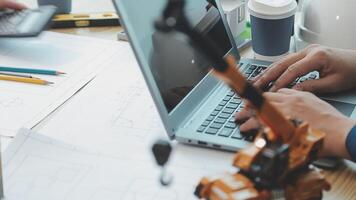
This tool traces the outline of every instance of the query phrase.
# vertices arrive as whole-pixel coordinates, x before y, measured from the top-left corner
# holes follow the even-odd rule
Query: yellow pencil
[[[9,81],[19,82],[26,83],[42,85],[54,84],[51,82],[49,82],[45,80],[34,78],[29,78],[14,76],[4,75],[0,75],[0,80]]]

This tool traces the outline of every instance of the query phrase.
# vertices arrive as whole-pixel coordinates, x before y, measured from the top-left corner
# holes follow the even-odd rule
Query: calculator
[[[33,37],[39,35],[49,24],[55,13],[57,9],[55,6],[41,6],[34,9],[14,10],[6,9],[0,10],[0,37]]]

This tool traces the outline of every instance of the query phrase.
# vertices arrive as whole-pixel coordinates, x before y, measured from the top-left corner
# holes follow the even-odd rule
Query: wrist
[[[352,129],[356,124],[353,120],[350,119],[345,117],[340,117],[342,118],[337,118],[333,120],[334,122],[334,128],[326,132],[326,136],[324,144],[324,148],[325,150],[324,154],[330,156],[334,156],[346,159],[351,159],[350,155],[346,146],[346,141],[349,134]]]
[[[353,120],[349,119],[348,119],[344,121],[344,122],[340,127],[340,135],[338,145],[335,145],[335,147],[339,149],[336,150],[336,156],[346,159],[351,159],[351,156],[347,147],[347,140],[350,133],[352,131],[356,124]]]

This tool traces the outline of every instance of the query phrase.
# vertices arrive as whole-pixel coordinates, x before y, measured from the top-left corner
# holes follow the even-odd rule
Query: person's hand
[[[264,96],[286,116],[291,119],[299,119],[308,122],[313,129],[323,131],[326,135],[323,152],[322,153],[323,156],[336,156],[349,159],[349,156],[345,146],[346,137],[351,129],[356,123],[342,114],[328,103],[320,99],[313,94],[312,93],[299,91],[288,89],[281,89],[274,93],[270,92],[264,93]],[[238,113],[236,117],[238,121],[243,121],[245,118],[249,120],[240,126],[240,130],[243,132],[258,128],[259,124],[256,119],[252,118],[250,114],[247,110],[241,111],[243,112]]]
[[[292,54],[281,60],[271,65],[268,69],[253,80],[254,85],[261,88],[266,88],[270,83],[274,83],[270,90],[273,93],[279,89],[284,88],[293,83],[296,78],[303,76],[313,71],[318,71],[321,79],[315,80],[310,80],[296,85],[293,89],[305,91],[309,91],[314,93],[337,92],[350,89],[356,87],[356,51],[337,49],[329,48],[317,45],[311,45],[302,51],[297,53]]]
[[[21,10],[26,8],[26,6],[24,4],[16,2],[12,0],[0,0],[0,9],[5,9],[5,8],[17,10]]]

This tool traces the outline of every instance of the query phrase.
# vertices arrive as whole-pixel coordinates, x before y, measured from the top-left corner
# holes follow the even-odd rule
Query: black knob
[[[167,141],[163,140],[159,140],[153,145],[152,150],[152,151],[154,155],[156,161],[159,166],[164,167],[167,162],[168,161],[172,151],[172,147],[170,143]]]

